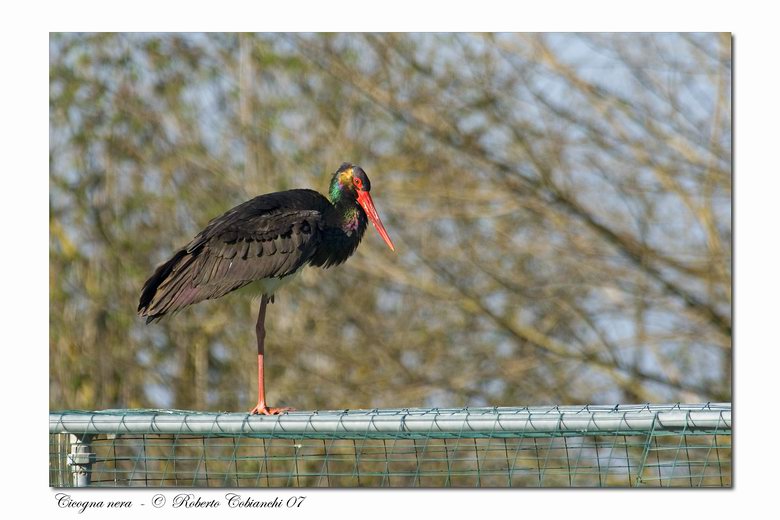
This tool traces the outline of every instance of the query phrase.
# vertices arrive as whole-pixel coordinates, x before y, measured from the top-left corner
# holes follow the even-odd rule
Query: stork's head
[[[376,211],[370,194],[371,184],[369,179],[362,167],[349,163],[343,163],[334,174],[330,184],[329,195],[333,204],[355,201],[364,212],[388,246],[394,251],[394,246],[387,233]]]

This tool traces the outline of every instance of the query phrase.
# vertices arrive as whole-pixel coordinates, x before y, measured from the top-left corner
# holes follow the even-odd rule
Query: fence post
[[[68,457],[68,465],[72,467],[73,483],[73,487],[88,487],[91,483],[92,464],[96,461],[96,454],[91,451],[92,449],[91,442],[94,435],[88,434],[71,434],[71,451]]]

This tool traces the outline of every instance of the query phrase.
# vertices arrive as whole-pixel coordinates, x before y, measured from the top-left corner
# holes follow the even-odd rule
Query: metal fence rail
[[[414,409],[294,412],[272,418],[230,413],[204,413],[167,410],[110,410],[99,412],[68,411],[50,413],[50,486],[97,486],[348,487],[537,486],[572,487],[635,486],[722,487],[731,485],[731,407],[729,403],[706,404],[468,408],[460,409]]]

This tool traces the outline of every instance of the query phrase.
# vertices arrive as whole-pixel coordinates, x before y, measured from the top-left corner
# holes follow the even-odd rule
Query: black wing
[[[331,205],[327,199],[313,190],[292,190],[259,196],[236,207],[210,222],[187,246],[176,252],[170,260],[160,266],[144,285],[137,312],[150,322],[166,314],[206,299],[216,298],[259,279],[274,277],[280,278],[292,274],[310,261],[322,239],[325,222],[325,213]]]

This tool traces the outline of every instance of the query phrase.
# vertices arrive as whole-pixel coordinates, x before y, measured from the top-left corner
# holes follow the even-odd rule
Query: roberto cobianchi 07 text
[[[109,498],[102,498],[98,500],[83,498],[65,493],[57,493],[55,497],[58,507],[82,513],[95,509],[105,510],[110,509],[150,508],[195,509],[239,509],[252,508],[275,509],[286,509],[301,508],[304,504],[307,497],[303,495],[279,496],[258,498],[233,492],[226,492],[223,498],[205,498],[194,493],[182,493],[172,494],[158,493],[153,495],[151,499],[133,500],[113,500]]]

